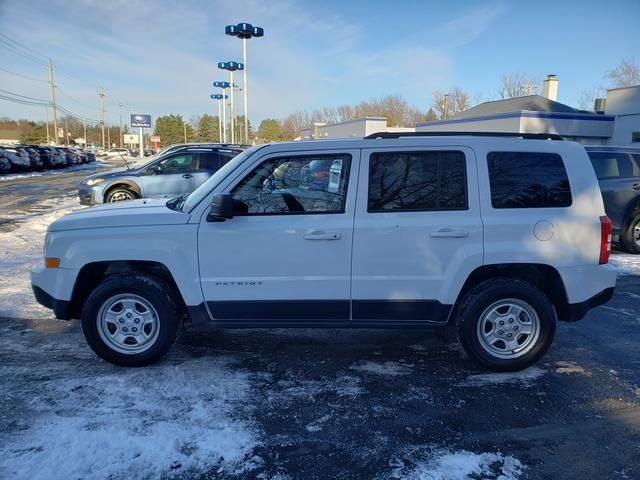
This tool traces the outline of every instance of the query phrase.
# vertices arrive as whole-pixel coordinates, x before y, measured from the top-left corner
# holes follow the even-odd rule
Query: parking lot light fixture
[[[244,69],[243,72],[243,92],[244,114],[244,142],[248,144],[249,139],[248,118],[248,106],[247,55],[247,40],[251,38],[258,38],[264,36],[264,28],[247,23],[240,23],[236,25],[227,25],[225,28],[226,35],[234,36],[242,40],[242,48]]]
[[[233,86],[233,75],[234,71],[240,70],[244,70],[244,65],[241,63],[233,61],[229,61],[225,62],[218,62],[218,68],[223,69],[229,71],[230,77],[229,85]],[[230,118],[231,138],[231,142],[235,144],[235,123],[234,100],[234,95],[233,88],[231,88],[230,99]]]
[[[219,130],[219,135],[218,135],[220,144],[221,143],[223,143],[222,130],[222,112],[221,114],[222,105],[227,97],[229,97],[227,95],[219,94],[213,94],[209,96],[211,99],[218,100],[218,108]]]
[[[221,132],[222,136],[222,143],[226,143],[227,141],[226,111],[226,101],[227,95],[224,93],[226,89],[230,87],[229,82],[221,81],[215,81],[212,86],[223,89],[219,99],[222,101],[222,128]]]

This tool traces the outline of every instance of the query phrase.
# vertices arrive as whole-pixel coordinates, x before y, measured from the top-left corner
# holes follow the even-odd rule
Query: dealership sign
[[[161,137],[159,136],[151,136],[150,139],[151,142],[158,143],[161,141]]]
[[[151,115],[139,114],[131,114],[131,127],[136,127],[151,128]]]
[[[124,133],[123,138],[124,143],[131,144],[137,144],[139,143],[139,139],[137,135],[129,134],[125,134]]]

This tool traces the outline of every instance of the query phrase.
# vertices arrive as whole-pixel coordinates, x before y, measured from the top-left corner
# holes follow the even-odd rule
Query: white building
[[[357,119],[331,124],[317,123],[310,127],[302,130],[298,139],[299,140],[330,139],[345,138],[361,138],[374,133],[385,132],[414,132],[415,128],[397,127],[387,127],[387,117],[364,117]]]
[[[602,144],[626,146],[640,146],[640,85],[631,87],[608,90],[604,112],[580,110],[555,101],[557,94],[558,80],[551,74],[544,83],[542,95],[533,95],[483,103],[467,110],[456,114],[450,119],[420,123],[416,125],[416,131],[421,132],[453,131],[474,132],[548,133],[560,135],[564,138],[586,144]]]

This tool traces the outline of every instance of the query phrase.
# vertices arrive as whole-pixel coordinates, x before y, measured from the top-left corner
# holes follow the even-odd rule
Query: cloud
[[[283,116],[292,111],[355,102],[389,93],[402,94],[408,101],[424,108],[434,89],[450,86],[456,80],[452,48],[470,42],[485,31],[505,9],[499,4],[477,8],[445,23],[425,40],[420,32],[386,36],[373,31],[366,16],[339,14],[339,10],[287,0],[246,0],[134,2],[119,0],[104,1],[82,0],[72,5],[62,0],[27,2],[6,0],[0,26],[5,34],[53,59],[59,68],[55,77],[60,92],[87,106],[60,98],[67,108],[93,118],[98,116],[97,86],[107,87],[107,118],[117,122],[119,101],[125,104],[124,112],[131,110],[152,114],[177,113],[187,118],[194,114],[216,111],[217,105],[209,99],[212,80],[227,79],[228,74],[215,68],[218,60],[242,59],[239,40],[223,35],[224,24],[247,18],[265,28],[265,37],[249,41],[250,117],[254,123],[263,118]],[[13,91],[48,99],[47,85],[25,81]],[[25,59],[11,58],[17,62],[14,71],[25,73],[37,68]],[[10,22],[9,18],[21,18],[19,26]],[[38,78],[46,78],[46,71],[39,69]],[[373,39],[382,45],[372,46]],[[0,78],[6,86],[4,74]]]

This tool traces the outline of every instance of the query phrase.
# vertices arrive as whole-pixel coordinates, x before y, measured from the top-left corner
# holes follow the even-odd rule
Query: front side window
[[[628,154],[624,153],[594,152],[589,152],[589,156],[598,179],[611,178],[627,178],[633,176],[633,170],[631,160]]]
[[[344,213],[351,156],[347,154],[337,154],[333,155],[316,155],[274,158],[262,163],[238,184],[232,192],[234,200],[234,213],[241,215],[290,214],[315,213]]]
[[[199,155],[199,169],[202,170],[213,171],[217,171],[220,167],[220,161],[219,157],[218,152],[210,151],[212,152],[201,152]]]
[[[193,154],[187,153],[170,156],[158,162],[156,169],[158,173],[166,174],[186,172],[193,170],[193,165],[195,157]]]
[[[467,195],[465,157],[462,151],[423,151],[411,152],[373,153],[370,157],[368,212],[428,211],[441,210],[467,210]]]
[[[498,209],[521,208],[538,208],[567,207],[571,205],[572,199],[568,176],[562,159],[558,154],[531,152],[490,152],[487,157],[491,194],[492,207]]]

